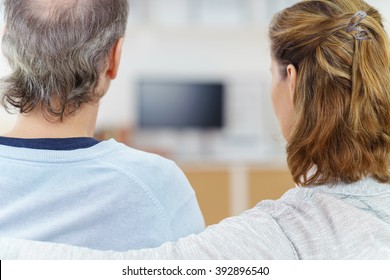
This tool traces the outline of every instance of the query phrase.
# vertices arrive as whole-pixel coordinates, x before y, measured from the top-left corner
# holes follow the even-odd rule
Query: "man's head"
[[[128,0],[4,0],[4,10],[6,27],[2,43],[3,52],[11,67],[12,73],[2,80],[2,104],[6,107],[15,107],[22,113],[28,113],[37,109],[41,110],[45,115],[52,116],[60,120],[76,111],[84,104],[97,102],[106,90],[98,87],[102,74],[107,72],[110,67],[110,61],[115,58],[117,47],[125,32],[128,13]],[[109,74],[114,79],[116,70]]]

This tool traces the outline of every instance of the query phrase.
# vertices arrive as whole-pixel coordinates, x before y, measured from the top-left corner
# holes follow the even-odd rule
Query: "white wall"
[[[16,118],[16,117],[17,116],[8,114],[4,109],[0,108],[0,133],[7,131],[11,128]],[[2,77],[6,75],[10,72],[10,69],[1,52],[0,55],[0,76]],[[4,21],[0,20],[0,30],[3,30],[4,26],[3,22]],[[0,18],[1,16],[1,12],[0,14]]]
[[[255,5],[257,13],[250,16],[251,20],[247,20],[224,7],[222,15],[217,12],[201,11],[195,16],[184,18],[180,15],[188,13],[188,6],[181,6],[181,12],[175,8],[175,14],[159,1],[153,0],[150,4],[159,3],[159,9],[167,9],[162,11],[152,7],[154,18],[146,22],[140,19],[129,26],[125,44],[125,49],[120,74],[102,103],[101,111],[98,121],[98,128],[122,125],[131,126],[136,120],[136,114],[134,84],[138,78],[146,76],[166,76],[176,78],[223,80],[227,85],[227,126],[222,132],[206,136],[201,133],[194,131],[179,132],[171,131],[140,133],[134,134],[135,145],[167,151],[186,158],[197,158],[206,144],[207,154],[218,160],[257,160],[262,157],[284,154],[275,138],[280,139],[278,126],[272,112],[268,92],[270,76],[269,69],[270,63],[266,31],[266,1],[248,1],[249,6]],[[216,0],[227,4],[229,1],[233,8],[234,1]],[[170,2],[178,0],[165,0],[161,2]],[[249,11],[243,10],[244,15]]]
[[[378,9],[384,18],[384,23],[388,32],[390,31],[390,1],[378,0],[366,0],[367,4],[368,3],[377,9]]]

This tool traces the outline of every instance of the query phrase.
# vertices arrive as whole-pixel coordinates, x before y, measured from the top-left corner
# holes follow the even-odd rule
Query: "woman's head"
[[[389,40],[384,30],[381,17],[377,10],[360,0],[307,0],[298,3],[276,15],[270,27],[270,39],[274,66],[273,72],[277,71],[276,83],[284,83],[285,94],[289,95],[293,108],[292,113],[287,117],[280,113],[281,109],[275,106],[276,112],[281,122],[283,132],[287,139],[287,154],[289,167],[295,181],[302,185],[356,181],[365,176],[372,176],[382,182],[390,181],[389,161],[390,157],[390,75]],[[359,11],[364,11],[368,16],[353,17]],[[352,30],[348,29],[352,19],[352,23],[361,22]],[[279,96],[284,93],[278,89]]]

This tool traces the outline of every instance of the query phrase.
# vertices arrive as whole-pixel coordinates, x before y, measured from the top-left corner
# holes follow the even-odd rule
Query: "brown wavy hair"
[[[363,1],[359,0],[307,0],[298,3],[282,11],[275,16],[270,26],[269,33],[273,58],[282,66],[293,65],[297,68],[297,81],[294,95],[295,117],[292,134],[287,141],[287,159],[289,168],[295,182],[303,186],[354,182],[367,176],[371,176],[381,182],[390,182],[389,160],[390,156],[390,50],[388,37],[384,29],[381,16],[378,11]],[[368,14],[358,25],[367,32],[367,40],[356,40],[353,32],[347,32],[346,29],[355,13],[360,10],[364,11]],[[285,66],[282,75],[286,76]]]

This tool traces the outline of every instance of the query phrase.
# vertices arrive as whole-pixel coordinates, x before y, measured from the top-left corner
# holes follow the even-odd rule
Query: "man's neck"
[[[65,117],[63,121],[52,121],[45,118],[41,111],[37,111],[27,114],[20,114],[13,129],[2,136],[20,138],[61,138],[84,137],[93,137],[99,105],[86,105],[72,116]]]

